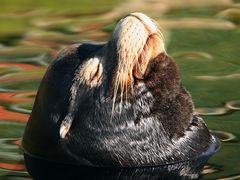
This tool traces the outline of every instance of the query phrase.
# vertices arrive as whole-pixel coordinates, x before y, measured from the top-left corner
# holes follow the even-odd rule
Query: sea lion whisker
[[[119,83],[120,82],[116,80],[114,87],[113,95],[113,99],[112,110],[112,116],[115,108],[115,105],[117,94]]]

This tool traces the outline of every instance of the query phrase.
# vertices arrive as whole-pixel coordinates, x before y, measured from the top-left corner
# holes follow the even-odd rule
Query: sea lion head
[[[154,108],[154,104],[148,102],[153,102],[160,105],[165,103],[165,101],[172,101],[180,90],[180,80],[177,66],[174,61],[169,58],[165,50],[163,36],[156,23],[149,17],[141,13],[136,12],[128,15],[121,19],[116,26],[108,42],[95,51],[89,54],[76,70],[71,89],[70,105],[69,112],[62,124],[60,131],[61,137],[65,137],[70,127],[72,116],[72,109],[82,103],[87,99],[88,104],[92,104],[92,107],[96,107],[97,96],[96,93],[101,94],[101,106],[108,106],[108,110],[101,108],[98,112],[111,110],[111,115],[110,119],[116,115],[121,117],[127,115],[122,112],[124,104],[130,103],[132,107],[128,114],[133,118],[138,119],[134,114],[145,109],[149,109],[149,113]],[[185,110],[185,114],[189,113],[187,120],[191,119],[192,111],[192,103],[190,100],[189,107]],[[146,105],[140,107],[137,100]],[[109,119],[109,116],[106,112],[103,116]],[[163,111],[157,108],[156,112]],[[122,122],[126,118],[122,118]],[[103,98],[107,101],[102,101]]]
[[[179,72],[177,65],[167,54],[165,50],[163,36],[155,22],[147,16],[141,13],[131,13],[120,20],[108,42],[101,44],[88,43],[74,46],[62,51],[48,69],[41,83],[29,121],[24,134],[23,145],[27,151],[44,158],[78,164],[97,166],[123,166],[130,167],[147,166],[174,163],[194,158],[208,150],[213,139],[203,121],[194,114],[194,105],[190,95],[181,83]]]
[[[134,85],[139,80],[144,80],[146,77],[146,73],[149,63],[161,53],[166,54],[163,36],[156,23],[149,17],[142,13],[135,12],[128,15],[121,19],[116,26],[111,38],[105,46],[97,53],[98,55],[88,60],[83,66],[81,74],[87,84],[93,88],[101,85],[104,81],[109,83],[108,92],[112,97],[114,102],[117,98],[122,100],[126,98],[129,94],[133,93]]]

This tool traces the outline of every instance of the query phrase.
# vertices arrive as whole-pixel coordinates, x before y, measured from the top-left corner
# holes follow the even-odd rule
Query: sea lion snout
[[[132,13],[120,20],[115,29],[113,33],[112,39],[116,44],[116,49],[118,56],[118,62],[117,77],[119,77],[118,81],[124,84],[131,84],[134,78],[140,79],[144,79],[144,74],[146,70],[148,64],[150,60],[155,58],[156,56],[165,51],[163,37],[156,24],[152,19],[145,15],[141,13]]]

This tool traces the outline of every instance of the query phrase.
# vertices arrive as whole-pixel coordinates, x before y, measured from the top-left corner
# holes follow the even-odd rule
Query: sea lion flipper
[[[69,130],[71,127],[73,120],[73,118],[69,116],[66,116],[64,120],[62,122],[60,126],[60,132],[59,130],[60,136],[61,138],[65,138],[67,134],[69,131]]]

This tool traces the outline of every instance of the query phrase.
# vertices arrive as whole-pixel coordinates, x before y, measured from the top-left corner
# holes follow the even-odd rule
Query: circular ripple
[[[234,101],[230,101],[226,103],[226,107],[232,110],[240,110],[240,100],[232,100]]]
[[[203,171],[200,173],[203,175],[215,173],[220,171],[218,168],[211,165],[205,165]]]
[[[230,110],[224,107],[222,108],[196,108],[196,110],[197,114],[202,115],[221,115],[225,114]]]
[[[223,178],[219,178],[219,180],[235,180],[240,179],[240,175],[234,175],[232,176],[228,176]]]
[[[185,51],[183,52],[179,52],[174,54],[173,56],[176,57],[181,57],[189,59],[199,59],[204,60],[202,59],[212,60],[213,58],[214,57],[210,54],[205,52],[189,51]]]
[[[236,139],[236,138],[232,133],[216,130],[211,130],[211,133],[219,138],[222,142],[226,142]]]

